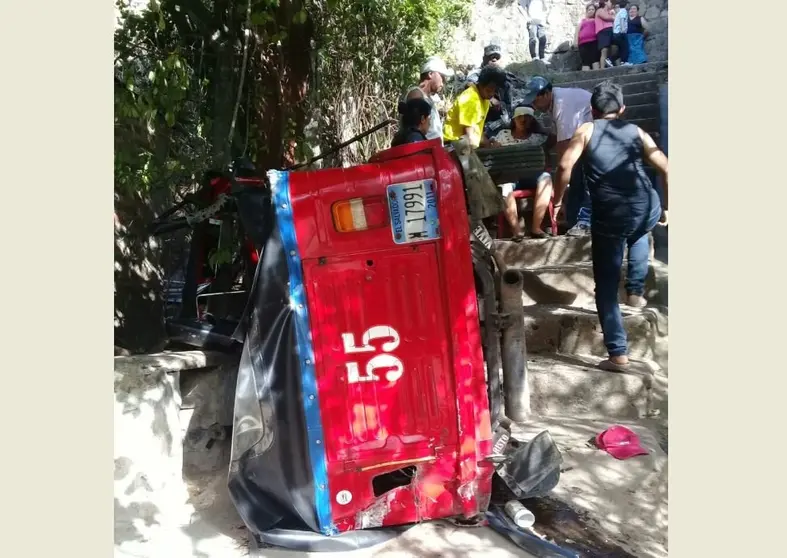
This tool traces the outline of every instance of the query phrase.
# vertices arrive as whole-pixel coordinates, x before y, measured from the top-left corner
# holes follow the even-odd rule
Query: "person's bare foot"
[[[625,365],[629,363],[629,360],[627,355],[622,355],[618,356],[610,356],[608,360],[617,365]]]

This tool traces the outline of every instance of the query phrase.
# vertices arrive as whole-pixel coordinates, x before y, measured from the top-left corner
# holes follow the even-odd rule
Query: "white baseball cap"
[[[527,115],[535,117],[534,109],[528,106],[520,106],[515,109],[513,114],[513,118],[520,116],[527,116]]]
[[[454,71],[448,68],[443,60],[437,56],[433,56],[428,58],[421,68],[421,73],[437,72],[444,76],[449,77],[454,76]]]

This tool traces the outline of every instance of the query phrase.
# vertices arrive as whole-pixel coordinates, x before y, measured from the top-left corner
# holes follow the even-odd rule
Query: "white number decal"
[[[400,345],[400,337],[397,331],[389,326],[378,325],[370,328],[363,333],[361,346],[355,346],[355,336],[351,333],[342,334],[343,345],[345,354],[352,354],[372,352],[376,349],[369,344],[373,340],[390,339],[381,345],[383,353],[376,355],[368,361],[365,367],[365,375],[361,375],[359,364],[355,362],[346,362],[347,379],[349,384],[374,381],[379,381],[379,377],[374,372],[379,369],[386,369],[385,380],[392,382],[401,378],[404,371],[403,363],[396,356],[389,354]]]

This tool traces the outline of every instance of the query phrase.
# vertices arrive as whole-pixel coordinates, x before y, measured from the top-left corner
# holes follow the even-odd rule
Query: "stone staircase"
[[[523,277],[523,301],[525,313],[530,412],[526,421],[511,425],[513,438],[526,441],[547,429],[562,452],[563,464],[559,483],[547,498],[557,506],[580,512],[589,532],[624,548],[630,556],[661,558],[667,557],[668,473],[668,375],[667,360],[668,328],[667,266],[656,259],[652,237],[650,267],[645,293],[649,303],[643,310],[622,306],[633,368],[624,374],[601,371],[596,365],[607,356],[595,307],[590,238],[557,237],[545,239],[526,239],[519,243],[503,240],[495,240],[495,249],[506,268],[519,270]],[[592,445],[591,440],[602,431],[617,423],[635,431],[649,454],[620,462]]]
[[[595,307],[590,238],[559,237],[545,239],[527,239],[519,243],[496,241],[496,249],[507,267],[521,272],[524,280],[523,303],[525,307],[526,335],[531,393],[531,411],[535,417],[568,417],[610,421],[647,419],[666,414],[667,343],[668,329],[667,266],[652,258],[646,288],[647,307],[640,310],[621,305],[628,337],[631,358],[638,361],[629,373],[619,374],[602,371],[595,366],[607,356]],[[621,278],[621,297],[624,293],[625,268]]]
[[[667,62],[655,62],[633,66],[623,66],[598,70],[557,73],[548,75],[555,87],[575,87],[590,90],[599,83],[609,80],[622,85],[626,108],[624,118],[636,124],[649,133],[658,141],[660,133],[660,120],[659,87],[667,81],[668,67]]]

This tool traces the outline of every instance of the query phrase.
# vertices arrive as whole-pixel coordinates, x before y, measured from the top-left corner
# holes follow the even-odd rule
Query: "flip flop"
[[[605,359],[598,364],[598,368],[605,371],[621,373],[629,371],[631,368],[631,363],[621,364],[615,363],[608,359]]]
[[[539,239],[543,239],[551,237],[551,234],[547,232],[541,231],[543,232],[537,233],[530,232],[530,238]]]
[[[517,243],[521,242],[525,239],[525,235],[522,233],[510,237],[512,241]]]

